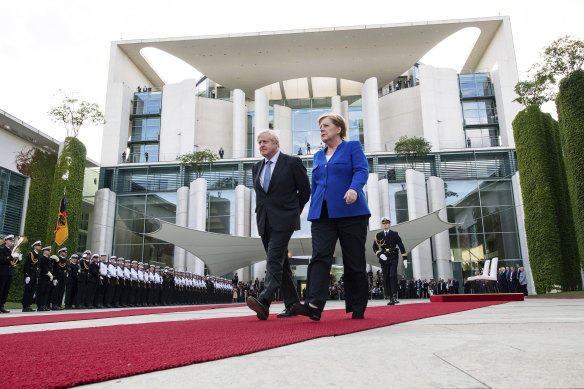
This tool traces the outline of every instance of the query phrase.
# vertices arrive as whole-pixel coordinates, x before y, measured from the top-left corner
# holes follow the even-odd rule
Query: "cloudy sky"
[[[0,75],[1,79],[0,108],[57,139],[62,140],[66,134],[62,126],[50,121],[46,112],[59,103],[59,89],[71,94],[81,99],[97,103],[104,109],[110,44],[116,40],[161,38],[295,29],[469,18],[510,15],[520,77],[535,63],[542,48],[561,36],[570,35],[584,40],[584,0],[531,1],[519,0],[493,0],[485,2],[441,0],[396,1],[358,0],[298,0],[294,1],[224,0],[202,1],[162,0],[105,0],[99,1],[73,0],[20,0],[4,2],[0,12]],[[89,157],[100,161],[102,128],[98,127],[86,127],[81,130],[80,137],[88,146]],[[443,54],[445,64],[450,55]]]

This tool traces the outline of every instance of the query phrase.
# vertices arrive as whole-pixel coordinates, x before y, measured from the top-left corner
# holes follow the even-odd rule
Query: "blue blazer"
[[[342,141],[328,162],[325,155],[326,148],[315,153],[313,163],[312,177],[311,200],[308,217],[308,221],[320,218],[325,193],[329,218],[335,218],[370,215],[363,188],[367,181],[369,173],[367,160],[361,145],[358,141]],[[353,189],[358,193],[358,198],[355,203],[348,206],[343,198],[348,189]]]

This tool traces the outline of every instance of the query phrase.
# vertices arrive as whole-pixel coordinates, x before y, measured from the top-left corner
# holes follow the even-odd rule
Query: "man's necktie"
[[[271,175],[271,161],[267,161],[265,165],[265,169],[263,185],[264,191],[267,193],[269,186]]]

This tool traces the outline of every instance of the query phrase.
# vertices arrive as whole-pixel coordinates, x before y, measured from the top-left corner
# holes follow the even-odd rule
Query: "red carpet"
[[[167,313],[180,312],[185,312],[214,309],[223,308],[228,308],[245,306],[245,304],[226,304],[222,305],[209,305],[199,306],[177,307],[132,309],[125,309],[113,311],[102,311],[98,310],[89,312],[75,313],[72,311],[64,311],[72,313],[60,313],[54,312],[42,315],[25,315],[17,317],[12,317],[4,318],[0,316],[0,327],[34,324],[39,324],[70,321],[87,320],[120,317]]]
[[[20,333],[0,335],[0,362],[3,367],[1,386],[9,388],[54,387],[64,387],[113,379],[143,373],[251,353],[316,338],[346,334],[418,319],[500,304],[502,302],[474,302],[441,304],[422,303],[368,308],[365,320],[353,320],[342,310],[325,311],[320,322],[313,322],[303,316],[280,320],[273,315],[266,321],[260,321],[254,316],[125,325],[77,329]]]
[[[521,293],[494,293],[492,294],[456,294],[434,295],[430,297],[430,302],[467,302],[490,301],[500,301],[504,302],[515,301],[524,301],[524,295]]]

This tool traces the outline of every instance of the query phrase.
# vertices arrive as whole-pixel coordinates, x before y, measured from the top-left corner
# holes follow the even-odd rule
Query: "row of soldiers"
[[[58,255],[51,255],[51,246],[41,247],[41,241],[35,241],[32,246],[33,250],[25,259],[23,268],[24,276],[23,312],[34,312],[31,306],[35,299],[39,311],[62,310],[63,296],[66,309],[74,309],[137,307],[179,304],[183,305],[227,302],[231,301],[231,282],[223,278],[197,275],[190,272],[176,271],[166,265],[162,270],[160,266],[112,256],[93,254],[88,250],[80,256],[72,254],[67,261],[67,248],[58,249]]]

